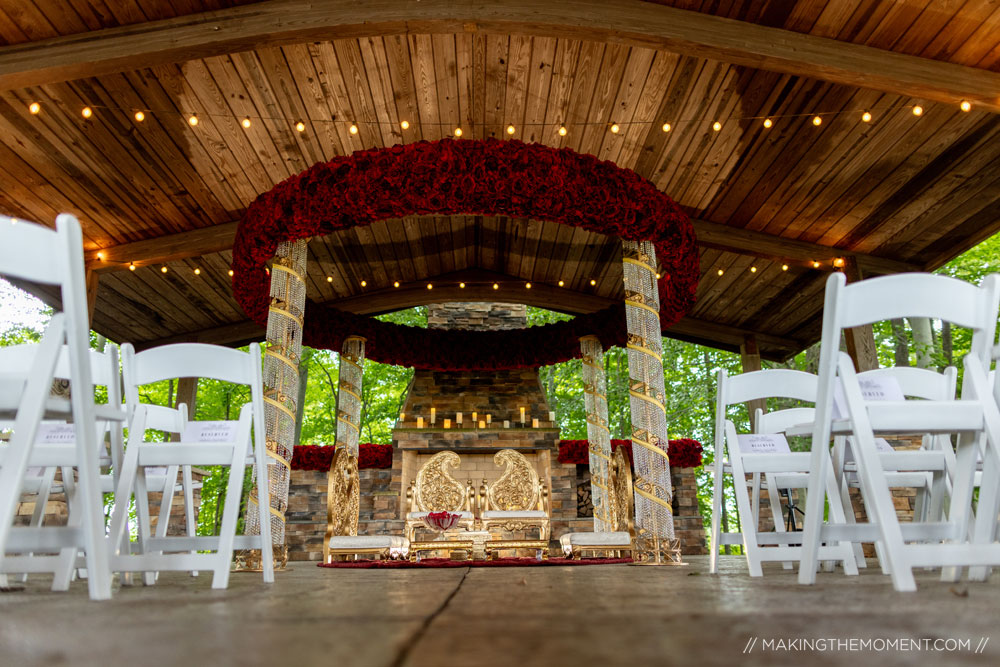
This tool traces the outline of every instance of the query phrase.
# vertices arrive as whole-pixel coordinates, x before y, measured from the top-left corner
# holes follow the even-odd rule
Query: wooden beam
[[[384,35],[478,32],[563,37],[666,50],[746,66],[955,104],[964,99],[993,112],[1000,111],[1000,73],[968,67],[637,0],[503,0],[455,2],[451,0],[371,0],[361,3],[351,0],[334,0],[318,3],[307,0],[274,0],[224,9],[9,46],[0,49],[0,90],[23,88],[292,43]]]
[[[88,270],[99,272],[128,269],[131,262],[137,267],[151,264],[179,260],[232,249],[238,221],[221,224],[100,249],[93,249],[85,252],[85,260]]]
[[[862,372],[879,368],[878,355],[872,325],[869,324],[844,330],[844,337],[847,351],[853,362],[857,372]],[[845,262],[844,272],[849,283],[859,281],[864,277],[856,262],[851,257]]]
[[[664,332],[664,336],[675,339],[739,353],[747,335],[753,335],[759,347],[759,353],[762,358],[774,361],[783,361],[806,347],[806,343],[798,340],[691,317],[684,317]]]
[[[869,274],[883,274],[922,271],[922,266],[904,261],[864,254],[822,245],[698,219],[692,219],[699,246],[713,248],[725,251],[811,266],[813,261],[822,262],[819,268],[830,271],[834,270],[832,263],[836,257],[851,257]]]
[[[755,336],[751,334],[744,336],[744,340],[740,350],[742,371],[745,373],[762,370],[760,353]],[[756,431],[755,415],[757,410],[767,411],[766,399],[754,399],[746,403],[749,416],[749,422],[752,430]]]
[[[159,339],[137,342],[133,342],[137,351],[168,344],[188,342],[206,343],[236,347],[253,342],[262,342],[265,338],[265,329],[248,319],[233,323],[212,328],[183,333]]]
[[[93,328],[94,314],[97,298],[99,286],[99,274],[92,270],[85,270],[85,279],[88,319],[91,328]]]

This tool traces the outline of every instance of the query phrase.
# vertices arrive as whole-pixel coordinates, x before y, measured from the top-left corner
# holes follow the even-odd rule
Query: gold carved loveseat
[[[475,529],[475,493],[471,480],[465,486],[452,476],[451,471],[460,465],[460,457],[453,451],[442,451],[432,456],[421,468],[407,490],[406,497],[407,512],[405,525],[407,537],[412,543],[417,529],[424,526],[423,518],[432,512],[448,512],[460,514],[461,518],[456,526],[470,531]]]
[[[622,448],[618,448],[612,456],[608,494],[609,518],[612,524],[609,531],[579,532],[563,534],[560,538],[560,545],[565,555],[571,558],[581,558],[584,552],[612,556],[634,555],[636,535],[634,527],[634,495],[631,468]]]
[[[534,468],[522,454],[515,450],[508,449],[495,453],[494,463],[506,469],[499,479],[490,485],[484,479],[480,490],[480,520],[482,531],[499,528],[501,532],[519,532],[534,528],[538,531],[538,539],[504,539],[491,537],[486,546],[487,553],[495,557],[500,549],[536,549],[542,558],[547,558],[550,527],[549,490],[540,480]]]

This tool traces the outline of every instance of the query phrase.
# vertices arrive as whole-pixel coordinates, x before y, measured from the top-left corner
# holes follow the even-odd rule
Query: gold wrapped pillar
[[[287,561],[287,547],[285,543],[285,513],[287,506],[290,472],[296,426],[296,408],[299,400],[298,371],[302,345],[302,333],[306,288],[305,282],[307,239],[279,243],[271,267],[270,302],[263,367],[265,434],[268,455],[273,460],[268,469],[270,498],[269,517],[275,554],[275,567],[283,567]],[[246,534],[260,534],[260,516],[256,470],[254,470],[254,481],[246,511]],[[259,554],[252,552],[241,554],[237,561],[238,568],[254,569],[259,562]]]
[[[365,338],[352,336],[344,340],[339,361],[339,385],[337,403],[337,421],[336,444],[337,449],[345,448],[355,458],[359,457],[360,416],[362,401],[362,368],[365,346]]]
[[[665,564],[680,561],[679,542],[675,539],[671,507],[672,493],[667,452],[668,438],[664,401],[665,389],[662,362],[662,341],[659,316],[659,299],[656,277],[654,245],[650,242],[623,240],[623,269],[628,337],[627,352],[629,365],[632,436],[635,476],[634,480],[638,560],[647,563]]]
[[[595,532],[612,532],[614,521],[610,512],[608,487],[610,474],[611,451],[605,376],[603,361],[603,350],[600,340],[592,335],[580,339],[583,367],[584,392],[587,426],[592,500]]]

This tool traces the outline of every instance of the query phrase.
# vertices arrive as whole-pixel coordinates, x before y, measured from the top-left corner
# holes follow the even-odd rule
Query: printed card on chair
[[[886,375],[871,377],[857,377],[862,396],[865,401],[906,401],[897,377]],[[833,405],[833,419],[846,419],[848,415],[846,396],[844,392],[842,378],[838,377],[835,385]]]
[[[789,453],[791,451],[786,438],[783,434],[741,434],[737,436],[741,453],[748,454]]]

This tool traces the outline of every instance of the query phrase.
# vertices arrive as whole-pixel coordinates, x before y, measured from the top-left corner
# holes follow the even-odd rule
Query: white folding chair
[[[1000,301],[1000,276],[989,275],[979,287],[947,277],[928,274],[905,274],[876,278],[848,285],[843,274],[835,273],[827,281],[819,372],[819,388],[813,432],[810,475],[799,582],[814,583],[818,544],[823,540],[879,541],[896,591],[915,591],[913,567],[943,567],[943,577],[954,579],[962,566],[987,566],[1000,563],[1000,545],[992,543],[1000,465],[1000,411],[986,379]],[[965,370],[961,400],[865,401],[851,359],[839,351],[842,330],[884,320],[907,317],[935,317],[972,330],[972,350],[963,361]],[[897,518],[883,459],[875,444],[875,433],[958,435],[954,479],[947,521],[917,521],[901,525]],[[869,523],[850,525],[823,521],[823,509],[828,491],[823,484],[830,461],[829,444],[831,435],[851,435],[859,480]],[[971,529],[973,483],[977,451],[985,446],[983,480],[975,529]],[[934,452],[895,452],[896,470],[919,469]],[[833,407],[836,379],[841,377],[848,418],[833,421]]]
[[[268,476],[268,458],[264,440],[263,390],[260,349],[255,342],[247,352],[205,344],[180,344],[164,346],[136,353],[130,344],[123,345],[122,351],[127,403],[130,409],[128,441],[116,498],[128,498],[134,491],[138,524],[138,553],[130,555],[118,550],[111,558],[113,570],[143,572],[146,585],[155,582],[155,572],[164,570],[193,571],[204,569],[214,571],[212,588],[227,588],[233,549],[261,549],[264,581],[273,583],[273,559],[269,515],[262,516],[259,535],[235,536],[246,463],[256,464],[258,490],[263,507],[270,507]],[[231,467],[219,535],[206,537],[166,536],[166,530],[172,493],[163,492],[161,511],[156,533],[152,533],[148,501],[149,487],[145,468],[166,466],[168,483],[172,489],[179,465],[219,465]],[[138,402],[138,386],[180,377],[199,377],[250,386],[251,401],[242,407],[238,422],[215,422],[224,435],[217,439],[191,436],[200,422],[188,421],[185,406],[178,410]],[[117,502],[112,522],[112,540],[117,543],[123,535],[127,506]],[[150,442],[145,439],[146,429],[157,429],[182,436],[178,442]],[[186,504],[191,505],[190,486],[185,485]]]
[[[6,571],[5,561],[9,552],[25,553],[84,550],[91,599],[108,599],[111,595],[111,574],[108,566],[96,431],[97,419],[124,419],[120,406],[94,406],[89,349],[89,332],[81,229],[75,217],[63,214],[56,218],[56,230],[8,218],[0,221],[0,274],[36,283],[56,286],[60,289],[63,311],[53,317],[36,347],[27,373],[0,368],[0,419],[13,419],[13,432],[9,443],[0,453],[0,572]],[[40,464],[47,466],[76,466],[78,478],[71,509],[70,525],[59,527],[13,527],[14,515],[23,490],[25,473],[36,449],[37,428],[43,419],[72,419],[75,426],[75,443],[70,447],[53,448],[51,457]],[[62,345],[67,345],[72,386],[71,399],[50,398],[49,394]]]
[[[741,534],[750,576],[763,576],[761,563],[771,561],[791,562],[798,560],[801,549],[798,533],[785,532],[777,496],[777,488],[800,488],[805,486],[810,454],[803,452],[779,452],[755,453],[743,451],[734,423],[724,418],[728,406],[766,398],[785,398],[810,402],[815,400],[817,378],[811,374],[793,370],[776,369],[746,373],[730,377],[724,370],[719,370],[718,383],[717,418],[722,415],[727,459],[732,467],[737,505],[741,516]],[[769,478],[769,491],[776,532],[765,534],[758,531],[760,474]],[[841,561],[847,574],[857,574],[854,555],[848,543],[834,543],[822,548],[823,560]],[[809,416],[808,409],[794,409],[782,415],[794,423]],[[752,474],[755,500],[751,501],[745,477]],[[827,482],[829,489],[836,490],[836,480],[830,471]],[[842,508],[832,507],[831,511],[843,520]],[[777,427],[778,413],[774,413],[769,424]]]

